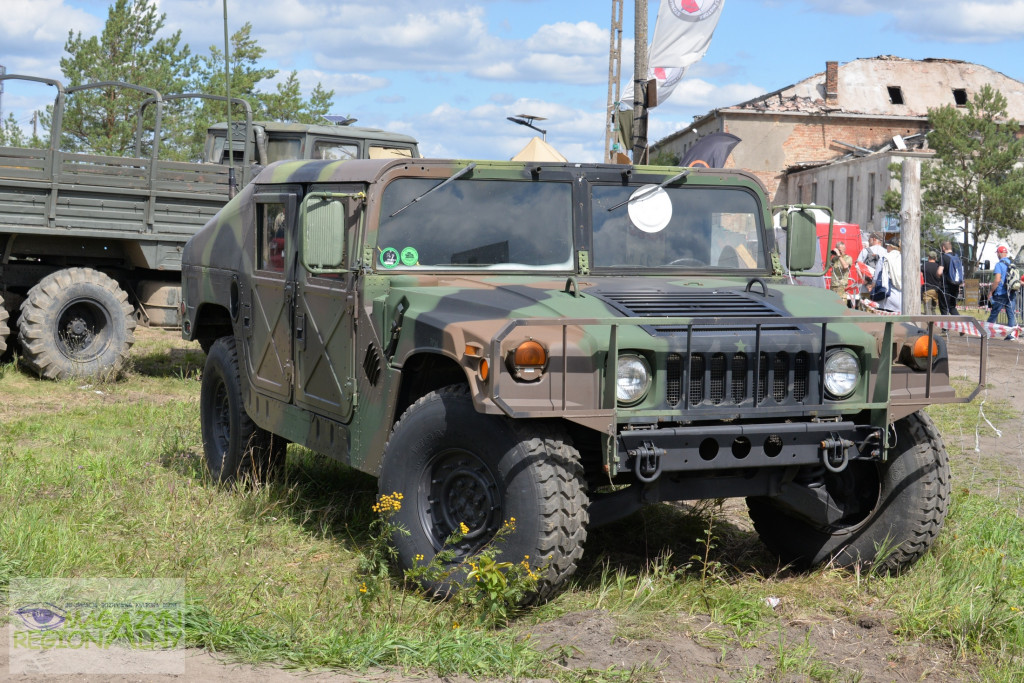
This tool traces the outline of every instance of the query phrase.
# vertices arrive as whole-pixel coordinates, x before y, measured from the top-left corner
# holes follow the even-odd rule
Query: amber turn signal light
[[[938,346],[933,338],[931,341],[929,354],[929,340],[928,336],[924,335],[917,338],[913,346],[912,355],[916,358],[934,357],[938,355]]]
[[[514,365],[520,368],[533,367],[542,367],[547,362],[546,352],[542,345],[535,341],[531,340],[522,343],[515,350],[513,361]]]

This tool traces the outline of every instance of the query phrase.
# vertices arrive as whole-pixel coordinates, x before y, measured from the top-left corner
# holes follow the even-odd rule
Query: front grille
[[[733,356],[732,365],[732,399],[733,403],[740,404],[747,398],[747,356],[743,353],[738,353]]]
[[[755,373],[751,356],[742,352],[728,354],[720,352],[690,354],[688,368],[685,354],[673,353],[668,355],[665,368],[666,378],[665,401],[669,406],[678,407],[685,393],[689,407],[751,404],[755,396],[758,406],[766,403],[785,404],[806,402],[811,390],[811,359],[807,352],[801,351],[794,354],[781,351],[773,353],[761,352],[757,367],[756,393],[753,380]]]
[[[589,293],[606,301],[620,311],[632,317],[687,317],[736,319],[737,325],[716,325],[713,329],[717,333],[727,330],[739,330],[750,329],[749,325],[740,321],[753,318],[783,318],[782,314],[759,297],[755,297],[732,291],[696,292],[607,292],[588,290]],[[686,331],[687,325],[657,325],[643,327],[652,335],[674,335]],[[771,328],[777,330],[796,330],[781,319],[779,323],[771,323]],[[708,332],[711,328],[698,327],[694,332]]]

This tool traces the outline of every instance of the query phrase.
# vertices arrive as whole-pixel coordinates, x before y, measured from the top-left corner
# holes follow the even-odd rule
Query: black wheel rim
[[[214,475],[219,472],[223,459],[223,455],[229,448],[231,428],[230,407],[227,389],[224,381],[218,378],[211,402],[211,440],[215,450],[216,461],[210,463],[210,469],[215,470]]]
[[[72,360],[80,362],[92,360],[102,355],[110,344],[112,336],[112,321],[108,312],[102,305],[90,299],[76,299],[64,306],[57,317],[57,322],[54,332],[56,346],[63,355]]]
[[[459,544],[451,549],[460,557],[477,550],[492,538],[503,522],[503,499],[501,490],[492,471],[475,453],[462,449],[450,449],[438,453],[430,461],[424,471],[419,488],[420,498],[427,503],[420,506],[421,524],[435,550],[445,548],[449,537],[464,524],[468,530]]]

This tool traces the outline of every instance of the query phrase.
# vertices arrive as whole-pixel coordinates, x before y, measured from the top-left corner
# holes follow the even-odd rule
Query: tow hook
[[[842,472],[846,467],[848,463],[848,459],[847,450],[856,445],[852,441],[845,439],[834,433],[831,433],[829,438],[821,442],[822,454],[822,462],[825,468],[834,473]]]
[[[662,467],[662,456],[667,452],[663,449],[658,448],[649,442],[644,442],[641,446],[635,449],[628,450],[627,454],[634,459],[633,466],[633,471],[637,479],[644,483],[651,483],[660,475]]]

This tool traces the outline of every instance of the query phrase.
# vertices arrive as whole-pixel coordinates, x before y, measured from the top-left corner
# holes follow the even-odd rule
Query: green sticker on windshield
[[[401,252],[401,263],[406,266],[414,266],[418,264],[419,257],[418,252],[414,247],[406,247]]]
[[[379,262],[382,267],[387,268],[394,268],[399,265],[399,253],[397,249],[390,247],[381,250],[379,257]]]

